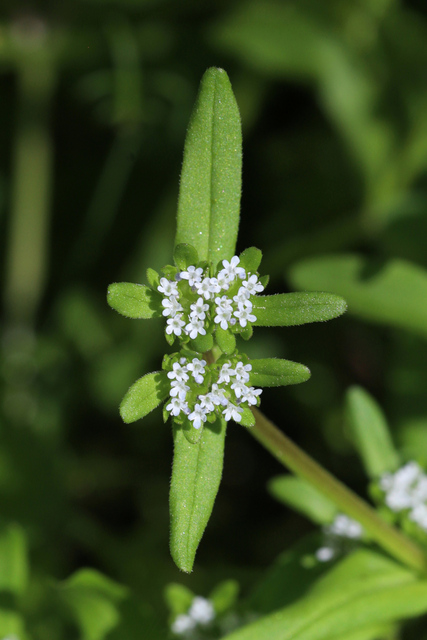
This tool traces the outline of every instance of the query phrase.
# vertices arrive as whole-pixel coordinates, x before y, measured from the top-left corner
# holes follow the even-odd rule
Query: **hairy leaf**
[[[405,617],[411,617],[427,611],[427,581],[418,579],[416,575],[390,560],[370,551],[360,550],[345,559],[325,576],[319,580],[307,595],[294,604],[265,617],[226,636],[227,640],[258,640],[263,637],[272,640],[339,640],[366,627],[390,623]]]
[[[162,297],[160,293],[151,289],[144,285],[129,283],[113,283],[108,287],[107,299],[108,303],[114,310],[127,317],[135,319],[147,319],[161,316],[161,305]]]
[[[382,473],[395,471],[399,465],[399,458],[394,448],[384,414],[379,406],[369,393],[360,387],[354,386],[348,390],[346,398],[346,407],[349,424],[355,444],[363,460],[366,471],[371,478],[378,478]]]
[[[167,398],[170,386],[166,372],[162,371],[147,374],[138,380],[129,388],[120,405],[120,414],[125,423],[130,423],[144,417],[158,406],[161,402]]]
[[[218,419],[214,424],[205,424],[201,440],[196,444],[190,444],[185,437],[183,430],[174,425],[174,457],[170,493],[171,536],[170,541],[171,554],[178,568],[186,572],[192,572],[196,551],[210,516],[219,486],[222,474],[226,424],[224,420]]]
[[[218,325],[215,331],[215,336],[216,342],[219,347],[223,353],[229,355],[233,353],[236,347],[236,339],[233,333],[228,330],[224,330]]]
[[[235,252],[240,210],[242,149],[240,116],[227,74],[223,69],[209,68],[203,76],[197,100],[191,118],[186,138],[179,196],[176,239],[174,244],[189,243],[197,250],[200,260],[208,260],[216,264],[223,259],[229,259]]]
[[[305,382],[309,379],[311,374],[309,369],[305,365],[284,359],[268,358],[266,359],[257,359],[251,360],[252,370],[250,373],[250,384],[257,387],[266,387],[283,386]]]
[[[297,292],[293,293],[281,294],[267,296],[256,296],[253,300],[253,312],[257,319],[253,324],[257,326],[290,326],[333,319],[343,314],[347,307],[345,300],[337,295],[320,292]]]
[[[174,256],[174,261],[176,265],[179,269],[184,270],[191,265],[196,265],[199,261],[197,252],[193,246],[185,243],[175,245]]]
[[[239,266],[243,267],[247,273],[253,273],[257,272],[261,262],[262,258],[262,254],[261,250],[255,247],[249,247],[242,252],[239,257],[240,261]]]

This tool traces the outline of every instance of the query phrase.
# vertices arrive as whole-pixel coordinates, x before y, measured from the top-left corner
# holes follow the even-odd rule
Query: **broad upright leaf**
[[[171,532],[170,541],[171,554],[179,569],[186,572],[192,571],[196,551],[210,516],[219,486],[222,474],[226,424],[222,419],[218,419],[214,424],[205,423],[201,440],[196,444],[190,444],[185,437],[181,428],[174,426],[174,458],[171,483],[170,498]]]
[[[119,313],[127,317],[135,319],[148,319],[161,316],[161,305],[162,297],[160,293],[152,290],[148,286],[131,283],[114,283],[108,286],[107,300],[109,305]]]
[[[196,104],[192,114],[186,138],[179,196],[176,239],[174,244],[187,243],[196,248],[200,260],[208,260],[216,264],[223,259],[229,259],[234,254],[238,230],[240,207],[242,150],[240,115],[227,74],[224,70],[217,68],[209,68],[203,76]]]
[[[281,294],[267,296],[256,296],[253,301],[253,312],[258,319],[252,324],[256,326],[290,326],[333,319],[343,314],[347,307],[345,300],[337,295],[319,292],[297,292],[293,293]]]
[[[302,383],[309,379],[311,374],[309,369],[305,365],[284,359],[268,358],[266,359],[257,359],[251,360],[252,370],[250,373],[250,384],[257,387],[268,387],[283,386]]]
[[[131,386],[121,402],[120,409],[120,415],[125,423],[131,423],[145,416],[158,406],[161,402],[167,398],[170,387],[166,372],[160,371],[147,374],[138,380]]]
[[[272,640],[342,640],[365,628],[367,632],[365,638],[373,637],[367,633],[371,626],[391,623],[402,618],[415,616],[427,611],[427,580],[420,580],[416,575],[392,561],[373,552],[360,550],[345,559],[325,576],[318,581],[307,595],[290,606],[275,612],[226,636],[227,640],[258,640],[263,637]]]
[[[289,274],[291,282],[295,287],[316,290],[323,288],[345,297],[348,303],[350,313],[370,321],[412,330],[425,337],[427,336],[427,271],[421,267],[399,259],[390,260],[382,264],[374,264],[364,257],[356,254],[340,254],[308,259],[300,262],[291,268]]]
[[[399,458],[394,448],[384,414],[379,406],[369,393],[360,387],[354,386],[347,391],[346,406],[349,424],[355,445],[361,456],[366,470],[369,476],[374,479],[386,472],[394,472],[399,465]]]
[[[276,499],[306,516],[314,522],[321,525],[331,523],[337,513],[337,509],[333,502],[324,496],[312,485],[300,478],[289,475],[280,475],[270,480],[267,486],[269,491]]]

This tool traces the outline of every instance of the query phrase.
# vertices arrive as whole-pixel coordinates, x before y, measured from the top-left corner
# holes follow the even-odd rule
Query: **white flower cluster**
[[[191,633],[198,625],[205,626],[211,623],[215,617],[215,612],[212,603],[208,600],[200,596],[195,596],[189,609],[186,614],[181,614],[176,617],[171,627],[172,632],[178,635],[186,635],[190,632]]]
[[[363,536],[363,529],[360,523],[343,514],[338,514],[330,525],[323,527],[325,542],[323,546],[317,550],[315,554],[317,559],[321,562],[326,562],[331,560],[343,551],[343,542],[358,540]]]
[[[422,529],[427,532],[427,476],[416,462],[412,461],[403,466],[394,473],[386,473],[380,479],[380,488],[385,492],[385,503],[393,512],[407,512],[409,518],[417,524]]]
[[[249,364],[236,363],[233,368],[230,362],[223,363],[219,371],[214,369],[218,374],[215,382],[211,384],[210,389],[207,393],[198,395],[189,407],[188,397],[191,392],[191,386],[204,384],[207,364],[205,360],[194,357],[191,361],[182,356],[179,362],[174,363],[172,369],[167,375],[171,381],[170,394],[171,399],[166,408],[174,417],[179,416],[181,412],[187,415],[194,428],[199,429],[211,413],[217,413],[221,412],[227,422],[232,419],[237,422],[241,422],[241,415],[243,411],[241,404],[246,402],[248,406],[256,405],[262,390],[251,387],[246,384],[249,380],[249,373],[253,367]]]
[[[162,277],[157,290],[165,296],[161,302],[164,309],[162,313],[167,319],[166,334],[179,336],[183,333],[193,339],[200,335],[206,335],[206,324],[211,318],[225,330],[239,322],[241,327],[245,328],[248,323],[256,322],[256,316],[252,313],[253,305],[249,297],[265,290],[256,275],[247,274],[244,268],[238,266],[239,260],[238,256],[233,256],[230,261],[222,260],[222,268],[215,277],[208,277],[203,269],[190,266],[184,271],[178,272],[175,282]],[[178,286],[179,280],[187,280],[193,292],[197,297],[190,306],[190,311],[186,313],[180,299],[180,292]],[[225,293],[236,289],[235,284],[241,282],[236,294],[231,297]]]

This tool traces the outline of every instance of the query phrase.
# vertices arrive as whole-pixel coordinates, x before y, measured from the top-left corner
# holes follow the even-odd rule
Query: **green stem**
[[[383,520],[376,511],[323,468],[288,438],[270,421],[258,409],[253,409],[256,421],[255,426],[249,430],[258,441],[281,463],[297,475],[314,485],[317,489],[334,502],[339,509],[362,525],[371,538],[397,559],[411,568],[421,572],[427,571],[427,557],[421,548],[406,536]]]

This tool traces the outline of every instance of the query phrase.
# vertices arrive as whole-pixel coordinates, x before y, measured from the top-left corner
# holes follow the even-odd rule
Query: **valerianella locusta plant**
[[[164,266],[161,275],[149,268],[147,272],[148,285],[116,282],[108,288],[108,302],[116,311],[130,318],[163,318],[166,343],[175,350],[163,357],[162,370],[142,376],[127,392],[120,406],[121,417],[128,423],[141,419],[163,402],[163,420],[171,419],[174,439],[174,458],[170,497],[172,556],[180,569],[191,572],[197,547],[211,513],[221,479],[226,425],[231,421],[249,428],[256,424],[253,408],[259,404],[262,387],[296,384],[308,379],[311,373],[304,365],[281,359],[249,359],[242,350],[240,339],[250,340],[255,326],[287,326],[331,319],[345,312],[345,303],[339,296],[323,293],[296,293],[262,296],[269,278],[258,274],[262,253],[253,246],[236,256],[235,250],[240,212],[241,175],[241,130],[239,113],[226,72],[212,67],[204,76],[186,138],[178,207],[177,226],[173,265]]]

